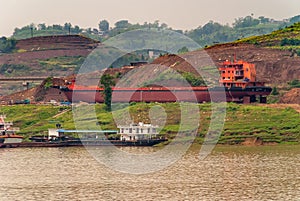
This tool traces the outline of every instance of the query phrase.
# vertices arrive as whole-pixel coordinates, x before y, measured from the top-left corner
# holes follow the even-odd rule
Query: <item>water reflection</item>
[[[122,174],[109,169],[99,163],[83,148],[38,148],[28,149],[0,149],[1,184],[0,200],[270,200],[296,200],[300,198],[300,146],[242,147],[217,147],[212,154],[204,160],[198,160],[199,147],[195,146],[182,159],[168,168],[152,174],[140,175]],[[156,150],[152,148],[130,147],[123,147],[123,151],[142,153],[149,153]]]

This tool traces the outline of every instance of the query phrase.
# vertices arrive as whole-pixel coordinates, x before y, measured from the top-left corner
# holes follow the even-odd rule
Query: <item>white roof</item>
[[[129,126],[125,126],[121,125],[117,127],[120,128],[126,128],[141,127],[154,128],[158,128],[158,126],[155,126],[151,124],[145,124],[142,122],[137,123],[139,124],[133,123],[132,122]]]

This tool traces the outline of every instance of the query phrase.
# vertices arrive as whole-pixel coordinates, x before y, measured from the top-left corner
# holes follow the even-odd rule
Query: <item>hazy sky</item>
[[[300,0],[0,0],[0,35],[11,36],[15,27],[21,27],[31,23],[62,24],[66,22],[70,22],[74,25],[78,25],[83,28],[92,27],[98,27],[99,20],[107,19],[112,27],[117,20],[126,19],[133,23],[138,23],[142,24],[146,21],[151,22],[158,20],[167,24],[171,27],[177,29],[189,30],[205,24],[210,20],[216,21],[225,24],[234,22],[234,18],[243,17],[252,13],[255,17],[262,16],[277,19],[284,19],[300,14]]]

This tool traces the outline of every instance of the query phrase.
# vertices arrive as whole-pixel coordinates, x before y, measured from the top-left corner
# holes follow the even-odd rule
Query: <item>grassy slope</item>
[[[240,105],[229,103],[227,106],[227,112],[225,126],[221,137],[218,143],[238,143],[249,137],[258,137],[265,142],[300,142],[300,122],[299,113],[291,108],[271,108],[267,106],[255,105]],[[12,121],[21,129],[20,133],[27,137],[33,134],[41,133],[47,133],[47,128],[55,128],[55,124],[59,122],[67,129],[74,129],[73,117],[72,111],[68,107],[44,105],[39,106],[29,105],[17,105],[13,106],[0,106],[0,112],[7,115],[8,120]],[[141,121],[150,123],[148,112],[152,110],[153,106],[163,107],[167,115],[166,125],[161,132],[172,136],[178,131],[180,119],[179,103],[156,104],[154,103],[149,104],[141,103],[130,105],[130,114],[135,122]],[[207,132],[210,121],[210,104],[200,104],[200,127],[198,130],[198,135],[197,142],[202,142],[204,134]],[[100,124],[102,129],[116,129],[113,119],[112,114],[105,111],[102,104],[95,106],[96,115]],[[92,110],[88,112],[91,106],[82,106],[83,114],[80,121],[88,128],[95,124],[91,119]],[[127,109],[123,108],[115,111],[116,118]]]
[[[291,39],[292,38],[296,39],[300,39],[300,22],[292,25],[283,29],[277,30],[278,31],[273,31],[272,33],[259,36],[254,36],[246,38],[236,41],[236,43],[249,43],[259,45],[266,47],[280,48],[284,49],[285,48],[290,48],[294,47],[294,46],[280,46],[281,41],[285,38]],[[299,46],[295,46],[297,49],[298,47]]]

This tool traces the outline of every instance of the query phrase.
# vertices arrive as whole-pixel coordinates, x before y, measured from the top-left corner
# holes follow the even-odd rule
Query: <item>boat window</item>
[[[132,133],[132,128],[129,128],[129,133]]]
[[[150,133],[150,128],[148,128],[148,133]]]
[[[139,133],[139,128],[136,128],[136,133]]]
[[[124,128],[122,128],[121,131],[121,133],[124,133]]]

